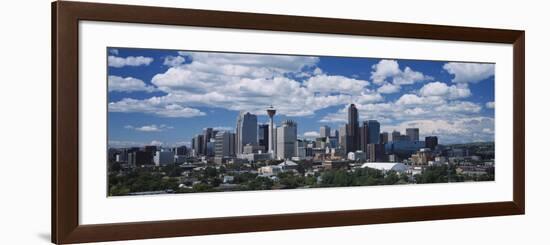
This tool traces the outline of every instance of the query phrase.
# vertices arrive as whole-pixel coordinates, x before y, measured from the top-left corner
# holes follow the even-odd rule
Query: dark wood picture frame
[[[52,221],[52,243],[71,243],[183,236],[323,227],[461,218],[525,214],[524,150],[525,144],[524,103],[525,51],[525,31],[417,24],[276,15],[199,10],[59,1],[52,3],[52,140]],[[447,205],[321,212],[178,220],[90,225],[79,225],[78,155],[79,151],[79,115],[78,24],[81,20],[224,28],[334,34],[480,42],[513,44],[513,52],[513,201]]]

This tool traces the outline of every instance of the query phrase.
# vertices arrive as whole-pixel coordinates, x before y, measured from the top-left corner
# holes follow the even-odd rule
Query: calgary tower
[[[271,105],[268,109],[267,107],[267,113],[270,119],[269,125],[268,140],[269,141],[268,146],[268,152],[272,154],[272,158],[274,155],[274,143],[273,131],[274,125],[273,118],[276,113],[276,112],[275,108]]]

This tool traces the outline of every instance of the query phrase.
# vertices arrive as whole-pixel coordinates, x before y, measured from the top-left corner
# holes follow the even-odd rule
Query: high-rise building
[[[327,145],[331,148],[337,148],[338,144],[338,138],[333,136],[329,136],[331,137],[327,137]]]
[[[345,152],[343,153],[347,153],[348,138],[347,133],[347,129],[348,125],[346,124],[342,126],[341,125],[339,132],[339,144],[342,149]]]
[[[188,154],[188,150],[186,146],[181,146],[179,147],[175,147],[171,150],[173,151],[175,155],[180,156],[184,156]]]
[[[193,146],[192,146],[195,153],[195,156],[198,156],[203,155],[204,149],[203,151],[204,143],[204,138],[202,134],[197,134],[193,139]]]
[[[409,138],[410,141],[419,141],[419,128],[406,128],[406,134]]]
[[[259,146],[263,147],[261,151],[265,153],[268,152],[268,148],[269,146],[268,142],[269,138],[269,124],[261,124],[259,125],[258,126],[258,140]]]
[[[210,156],[212,152],[212,151],[207,150],[210,148],[208,146],[211,141],[211,139],[213,139],[215,135],[213,133],[213,129],[211,128],[205,128],[203,131],[203,138],[204,136],[203,143],[203,147],[202,145],[203,152],[201,152],[202,154],[206,156]]]
[[[380,133],[380,142],[378,143],[383,144],[384,144],[388,143],[389,139],[389,134],[387,132],[384,132]]]
[[[360,138],[361,142],[359,151],[360,150],[366,153],[367,151],[367,146],[369,143],[369,131],[368,122],[366,121],[364,121],[360,131]]]
[[[320,137],[321,137],[325,138],[330,136],[330,132],[331,130],[329,126],[328,126],[325,125],[320,127]]]
[[[274,157],[275,153],[275,138],[274,125],[273,118],[276,113],[275,107],[271,106],[267,109],[267,113],[269,117],[269,122],[268,148],[268,153],[271,153]]]
[[[153,159],[150,153],[142,150],[138,150],[130,153],[128,153],[128,163],[131,165],[135,166],[148,165],[152,165],[153,163]]]
[[[297,125],[295,121],[289,120],[285,120],[277,129],[277,157],[280,159],[290,159],[295,156],[295,151],[296,147],[295,146],[297,139]]]
[[[323,148],[323,149],[327,147],[327,137],[317,137],[315,140],[315,148]]]
[[[192,137],[191,139],[190,150],[189,155],[192,156],[196,156],[195,145],[195,139],[196,141],[195,137]]]
[[[379,144],[380,140],[380,123],[376,120],[368,120],[366,122],[368,126],[368,143],[371,144]]]
[[[430,150],[435,150],[435,149],[438,144],[438,137],[436,136],[428,136],[426,137],[425,138],[425,145],[426,147],[432,149]]]
[[[364,152],[368,152],[367,148],[368,144],[379,144],[380,142],[380,124],[378,121],[374,120],[369,120],[363,122],[361,137],[361,150]]]
[[[383,144],[368,144],[367,147],[368,151],[367,152],[367,157],[370,162],[382,162],[386,161],[385,156],[385,148]]]
[[[222,157],[220,158],[234,156],[235,149],[234,140],[234,134],[227,131],[219,131],[215,136],[214,151],[215,157]]]
[[[256,145],[258,144],[257,137],[257,128],[258,130],[257,121],[257,116],[248,112],[244,113],[241,112],[237,120],[237,154],[242,154],[243,150],[243,146],[247,144]]]
[[[402,134],[398,131],[396,131],[394,130],[391,135],[391,137],[390,141],[394,142],[403,141],[410,141],[410,137],[406,135],[400,135]]]
[[[346,148],[347,152],[352,152],[357,151],[360,145],[360,135],[359,128],[358,115],[358,111],[355,105],[356,104],[351,104],[348,109],[348,122],[347,133],[346,131],[348,138],[347,143],[349,143]]]
[[[244,113],[244,111],[240,111],[238,116],[237,117],[236,125],[235,130],[236,135],[235,138],[236,145],[235,150],[236,154],[241,154],[242,152],[242,147],[243,146],[239,147],[239,143],[241,142],[240,137],[240,133],[242,125],[242,121]]]
[[[308,146],[307,142],[298,139],[296,142],[296,149],[295,156],[300,159],[306,159],[304,158],[309,157],[313,156],[312,152],[312,148],[308,147]]]
[[[155,153],[159,147],[155,145],[147,145],[143,147],[143,151],[146,152],[145,159],[146,157],[146,162],[149,164],[153,164],[153,158],[155,154]]]
[[[174,152],[170,151],[156,151],[155,155],[154,156],[154,162],[156,166],[166,165],[171,164],[173,164],[175,159],[174,156]]]
[[[338,139],[339,139],[339,130],[335,129],[331,131],[331,135],[329,136],[334,137]]]

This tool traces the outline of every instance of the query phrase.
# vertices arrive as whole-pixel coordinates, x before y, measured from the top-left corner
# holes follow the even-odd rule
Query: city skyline
[[[340,129],[348,120],[348,107],[352,102],[357,106],[359,127],[366,120],[376,120],[380,122],[380,132],[400,131],[404,133],[406,128],[420,128],[420,138],[438,134],[440,144],[494,141],[494,64],[460,63],[436,61],[392,60],[364,58],[265,55],[116,48],[110,48],[108,61],[109,113],[109,145],[115,147],[120,146],[157,145],[190,145],[192,137],[206,128],[235,131],[235,115],[242,111],[257,115],[257,124],[268,124],[270,120],[264,110],[271,104],[278,109],[274,120],[276,128],[285,120],[295,121],[298,125],[298,137],[314,139],[320,135],[320,127],[325,125],[333,129]]]

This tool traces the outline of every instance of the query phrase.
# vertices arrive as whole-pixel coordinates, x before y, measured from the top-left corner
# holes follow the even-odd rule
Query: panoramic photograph
[[[239,191],[257,191],[316,188],[494,181],[495,99],[495,64],[491,63],[359,57],[316,56],[108,47],[107,51],[107,156],[108,196],[130,196]]]

